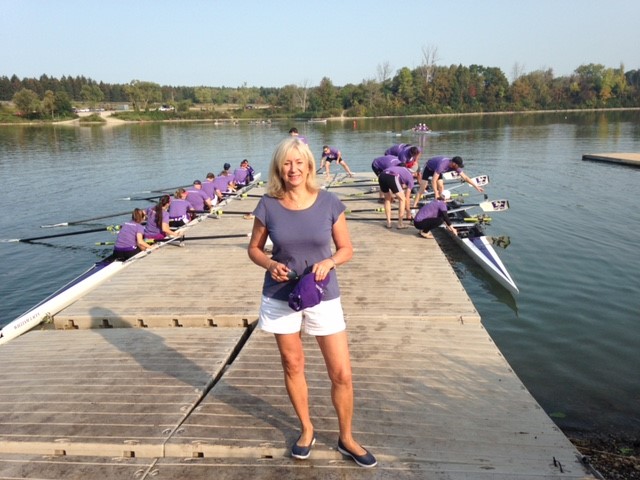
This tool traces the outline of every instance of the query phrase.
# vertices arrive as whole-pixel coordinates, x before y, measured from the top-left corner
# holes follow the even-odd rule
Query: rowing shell
[[[58,313],[92,290],[130,264],[137,260],[146,256],[162,246],[169,244],[180,239],[180,237],[171,237],[170,239],[160,243],[150,249],[140,252],[126,261],[111,261],[105,260],[98,262],[83,273],[16,319],[9,323],[0,330],[0,345],[6,343],[36,327],[41,323],[49,320]],[[206,217],[202,216],[195,219],[186,225],[191,225],[201,221]]]
[[[452,239],[487,273],[512,294],[518,294],[519,290],[513,279],[498,255],[484,233],[483,225],[464,223],[464,211],[459,211],[451,214],[452,222],[458,233],[454,234],[447,229],[445,229]]]
[[[107,279],[114,275],[124,267],[124,262],[115,261],[110,263],[102,261],[97,263],[79,276],[28,311],[5,326],[0,331],[0,344],[3,344],[25,333],[45,321],[49,319]]]

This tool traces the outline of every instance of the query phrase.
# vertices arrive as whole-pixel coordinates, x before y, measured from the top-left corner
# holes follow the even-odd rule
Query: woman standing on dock
[[[308,390],[304,369],[304,354],[301,335],[302,331],[315,336],[323,356],[332,385],[331,394],[339,425],[338,450],[362,467],[374,467],[377,462],[374,456],[352,438],[353,396],[352,376],[346,329],[335,268],[351,259],[353,251],[344,213],[345,207],[334,194],[317,188],[315,176],[315,160],[307,145],[298,138],[292,137],[284,140],[276,147],[270,166],[267,193],[260,201],[254,212],[255,218],[248,253],[252,261],[267,270],[264,280],[258,327],[275,334],[282,362],[287,392],[301,424],[301,433],[291,450],[293,458],[304,459],[309,457],[316,438],[309,411]],[[298,311],[293,310],[287,302],[296,282],[289,280],[298,275],[294,272],[311,272],[317,281],[329,280],[320,304]],[[268,236],[273,241],[273,257],[267,256],[263,250]],[[332,254],[332,242],[337,250]]]

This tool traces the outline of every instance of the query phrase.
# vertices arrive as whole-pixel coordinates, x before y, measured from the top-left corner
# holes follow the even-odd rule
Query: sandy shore
[[[84,124],[79,122],[82,117],[86,117],[98,113],[106,122],[95,122],[95,124],[99,124],[105,126],[113,126],[127,123],[131,123],[111,116],[116,112],[112,111],[103,111],[101,112],[79,112],[78,114],[79,118],[63,121],[58,122],[54,122],[54,125],[61,125],[78,126],[83,125]],[[86,125],[91,125],[91,123],[84,123]]]

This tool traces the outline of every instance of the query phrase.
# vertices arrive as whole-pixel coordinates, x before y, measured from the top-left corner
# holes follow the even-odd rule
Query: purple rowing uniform
[[[131,252],[138,249],[137,240],[137,233],[144,234],[144,225],[131,221],[130,221],[123,224],[117,236],[114,246],[114,252]]]
[[[447,211],[447,205],[445,201],[439,200],[434,200],[429,202],[422,206],[414,218],[414,222],[419,222],[426,219],[432,219],[440,217],[444,219],[444,218],[448,218]]]
[[[451,225],[451,221],[449,218],[447,211],[447,205],[445,201],[439,200],[434,200],[422,206],[414,218],[414,227],[424,233],[428,233],[430,230],[444,224]]]
[[[385,155],[391,155],[397,157],[399,157],[400,153],[407,147],[410,145],[402,143],[400,144],[396,144],[390,147],[385,151]]]
[[[401,162],[407,164],[407,166],[409,166],[415,161],[412,156],[410,151],[412,147],[411,145],[407,145],[400,153],[398,157]],[[415,147],[417,148],[419,153],[423,151],[419,148],[421,147]]]
[[[207,194],[201,190],[194,188],[190,188],[192,189],[187,190],[187,197],[186,199],[190,204],[194,210],[201,211],[205,210],[206,200],[208,200]]]
[[[150,207],[147,211],[147,220],[146,224],[144,228],[144,238],[157,240],[165,238],[166,236],[162,231],[156,224],[156,207]],[[162,214],[162,223],[169,223],[169,213],[163,209]]]
[[[230,175],[226,176],[227,175],[220,175],[214,179],[213,184],[214,182],[214,190],[218,190],[222,193],[229,191],[229,184],[234,181],[234,176]]]
[[[216,196],[215,191],[215,179],[213,180],[206,180],[201,184],[202,188],[202,191],[207,195],[209,199],[213,199],[214,196]]]
[[[247,183],[247,179],[249,172],[249,170],[241,167],[234,169],[233,177],[236,184],[240,185],[244,185]]]
[[[451,158],[444,156],[437,156],[431,158],[426,162],[422,178],[426,179],[430,177],[435,173],[442,174],[449,171],[455,171],[460,174],[463,170],[459,168],[457,169],[451,168]]]
[[[183,220],[186,224],[189,220],[188,211],[191,207],[192,208],[190,203],[184,199],[172,199],[169,208],[168,212],[170,221],[176,221]]]
[[[397,166],[393,166],[384,170],[384,174],[392,175],[398,177],[401,183],[407,186],[410,191],[414,185],[414,178],[410,170],[405,167]]]
[[[396,156],[389,154],[385,154],[384,156],[374,159],[371,166],[374,173],[378,176],[381,172],[390,167],[398,165],[401,161]]]
[[[322,158],[329,162],[333,162],[333,161],[337,160],[340,155],[340,151],[339,150],[335,148],[329,147],[329,152],[327,153],[322,152]]]

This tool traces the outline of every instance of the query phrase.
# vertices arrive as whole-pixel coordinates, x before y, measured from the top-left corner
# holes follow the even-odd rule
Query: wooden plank
[[[197,404],[224,367],[235,350],[246,330],[231,328],[177,329],[114,329],[32,332],[9,343],[0,350],[0,425],[0,453],[36,453],[53,456],[56,451],[64,451],[68,455],[99,455],[148,457],[163,456],[163,442]]]
[[[13,455],[1,454],[0,459],[0,476],[4,479],[17,479],[48,480],[71,479],[85,480],[94,479],[109,480],[114,479],[133,479],[142,480],[154,478],[150,475],[158,470],[154,469],[157,460],[146,458],[130,458],[102,456],[93,457],[89,456],[47,455]]]
[[[470,478],[490,470],[495,478],[517,478],[524,474],[540,478],[558,474],[552,458],[561,462],[569,478],[589,478],[577,460],[575,449],[535,402],[496,349],[486,331],[478,324],[450,324],[416,331],[403,329],[402,319],[373,327],[367,320],[349,318],[356,401],[354,428],[357,438],[378,456],[384,467],[370,474],[379,479],[398,469],[399,478],[459,478]],[[277,350],[272,336],[256,330],[234,363],[198,408],[166,444],[167,455],[172,457],[233,458],[239,464],[285,458],[298,433],[297,421],[284,388]],[[313,338],[305,337],[306,360],[310,399],[318,441],[313,451],[311,464],[317,467],[349,468],[335,448],[337,427],[322,357]],[[452,351],[450,342],[459,333],[463,341]],[[473,345],[477,353],[471,358],[465,357],[465,348]],[[381,359],[377,356],[380,351],[396,354]],[[405,465],[412,465],[406,477],[400,472]],[[417,347],[405,352],[407,342]]]

